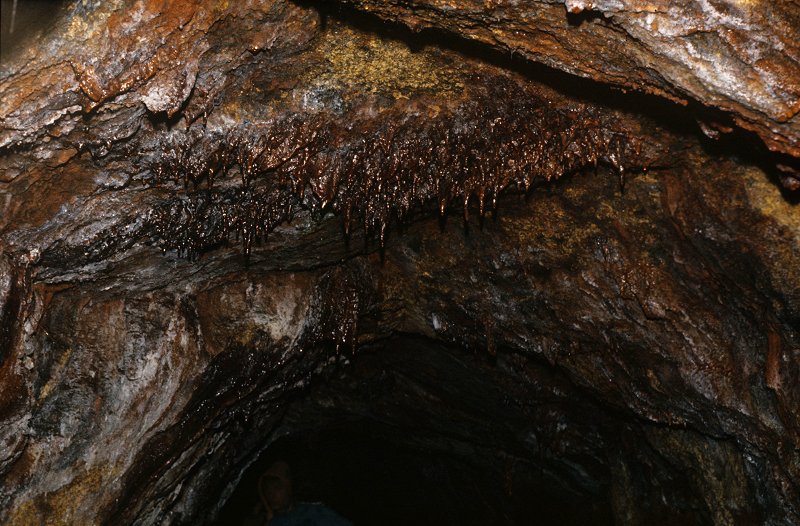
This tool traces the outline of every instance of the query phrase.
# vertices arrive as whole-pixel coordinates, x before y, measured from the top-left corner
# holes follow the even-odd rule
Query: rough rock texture
[[[655,0],[562,0],[471,0],[460,2],[441,0],[345,0],[351,4],[392,21],[400,21],[417,31],[429,28],[443,29],[575,74],[618,86],[649,92],[680,102],[694,101],[724,110],[739,125],[757,133],[771,149],[800,157],[800,9],[796,0]],[[715,135],[727,129],[723,117],[712,115],[704,127]]]
[[[269,445],[317,432],[333,441],[355,436],[403,451],[427,485],[442,488],[441,502],[463,502],[431,523],[527,523],[536,514],[573,524],[794,524],[800,522],[800,333],[800,220],[795,207],[760,167],[775,162],[737,135],[714,144],[694,133],[693,114],[646,97],[620,94],[448,40],[419,42],[404,29],[281,0],[204,3],[122,1],[74,4],[41,43],[23,49],[0,73],[0,522],[12,524],[195,524],[223,516],[226,501]],[[746,108],[696,96],[757,127],[765,123]],[[792,144],[792,118],[787,118],[774,144]],[[620,58],[596,77],[608,81],[627,64]],[[464,487],[476,472],[493,483],[482,489]],[[589,34],[607,22],[589,20],[573,29]],[[646,91],[657,84],[633,76],[627,81]],[[446,22],[441,11],[419,13]],[[371,517],[352,506],[351,516]]]

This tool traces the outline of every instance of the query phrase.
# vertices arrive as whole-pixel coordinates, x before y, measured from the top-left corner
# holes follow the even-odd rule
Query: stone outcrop
[[[416,31],[433,28],[450,32],[573,74],[617,86],[655,94],[680,103],[697,102],[723,111],[709,114],[703,126],[713,135],[729,131],[728,119],[757,134],[773,150],[800,157],[800,21],[797,3],[792,0],[767,1],[713,0],[650,1],[636,0],[493,1],[471,0],[456,3],[443,0],[416,0],[400,2],[386,2],[371,0],[346,0],[359,8],[392,21],[399,21]]]

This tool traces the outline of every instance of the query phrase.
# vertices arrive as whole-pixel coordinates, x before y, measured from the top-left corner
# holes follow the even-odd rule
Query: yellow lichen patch
[[[101,9],[92,10],[88,16],[72,15],[66,31],[66,40],[87,40],[96,37],[97,33],[107,28],[107,23],[109,18],[114,12],[123,7],[121,0],[105,2]]]
[[[70,24],[67,30],[67,37],[70,39],[74,39],[75,36],[80,35],[84,35],[88,29],[88,25],[86,21],[82,18],[78,16],[74,16],[70,21]]]
[[[517,237],[516,246],[522,247],[532,245],[551,251],[559,250],[566,254],[570,254],[579,252],[586,247],[590,239],[601,234],[601,230],[597,223],[591,222],[585,222],[576,228],[576,221],[561,205],[559,200],[540,196],[535,204],[534,213],[540,220],[532,223],[527,216],[500,216],[500,221],[505,231],[510,233]]]
[[[775,184],[768,180],[765,174],[756,168],[742,171],[747,180],[746,187],[749,200],[762,214],[774,220],[781,225],[786,227],[793,232],[795,238],[800,244],[800,208],[786,201]]]
[[[757,5],[761,3],[761,0],[730,0],[730,3],[737,6],[742,7],[752,7]]]
[[[14,508],[9,516],[10,524],[22,526],[56,526],[80,524],[88,526],[99,523],[92,512],[84,507],[84,502],[90,501],[96,502],[96,493],[101,492],[105,486],[114,474],[112,469],[95,467],[83,472],[71,482],[55,491],[34,499],[23,502]]]
[[[229,119],[235,122],[241,122],[243,118],[242,113],[242,107],[240,101],[234,100],[224,104],[221,109],[222,109],[221,113],[225,115]]]
[[[765,217],[784,228],[784,232],[780,234],[784,239],[764,245],[769,252],[768,259],[777,263],[771,266],[783,289],[788,292],[798,289],[800,285],[800,206],[789,203],[781,194],[775,184],[771,182],[763,172],[757,168],[743,169],[742,174],[745,179],[745,186],[750,203]]]
[[[463,84],[458,72],[454,67],[438,57],[431,51],[412,52],[404,42],[383,38],[368,37],[361,33],[349,28],[338,26],[332,29],[322,49],[326,64],[323,71],[309,71],[309,79],[314,86],[358,86],[368,92],[389,94],[398,99],[407,98],[414,93],[421,91],[446,92],[456,92],[463,89]]]

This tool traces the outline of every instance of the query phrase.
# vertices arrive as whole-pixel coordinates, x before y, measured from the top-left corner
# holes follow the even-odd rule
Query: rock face
[[[683,13],[651,2],[464,4],[454,10],[436,2],[351,3],[378,16],[284,1],[164,2],[122,1],[72,4],[39,43],[19,49],[0,74],[0,522],[11,524],[228,524],[250,503],[247,490],[266,461],[280,453],[295,459],[309,493],[333,501],[359,523],[524,524],[543,518],[554,524],[795,524],[800,522],[800,235],[796,198],[775,183],[793,179],[794,158],[770,156],[750,133],[730,128],[718,110],[676,107],[656,97],[615,92],[605,86],[534,66],[522,56],[605,82],[713,106],[787,156],[798,155],[796,45],[793,3],[691,3]],[[477,45],[439,33],[416,34],[381,19],[440,28],[490,45]],[[519,51],[512,59],[492,48]]]
[[[614,0],[515,1],[471,0],[455,3],[443,0],[414,0],[399,2],[385,2],[377,0],[346,0],[351,4],[390,20],[402,22],[417,31],[432,28],[445,30],[574,74],[622,87],[653,93],[680,102],[694,101],[723,110],[724,114],[709,117],[722,120],[719,132],[725,130],[725,117],[756,133],[774,150],[800,157],[800,11],[795,1],[689,0],[672,1]]]

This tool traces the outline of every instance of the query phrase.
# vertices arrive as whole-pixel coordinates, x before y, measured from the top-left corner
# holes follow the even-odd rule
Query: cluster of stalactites
[[[548,180],[603,162],[619,171],[640,166],[638,145],[613,115],[582,104],[558,107],[530,96],[512,82],[495,85],[483,100],[471,100],[437,114],[391,110],[361,121],[343,123],[319,114],[312,117],[296,115],[258,126],[243,125],[222,133],[203,135],[184,134],[166,144],[153,170],[153,182],[183,185],[185,191],[152,212],[150,219],[156,239],[166,249],[175,249],[192,256],[233,237],[239,238],[248,252],[254,242],[282,222],[290,220],[297,206],[313,209],[330,208],[342,216],[346,233],[357,220],[368,233],[378,233],[382,244],[387,227],[394,221],[402,221],[414,207],[435,203],[442,214],[453,201],[462,204],[466,218],[471,199],[476,198],[480,215],[496,206],[498,195],[509,186],[527,190],[537,178]]]

